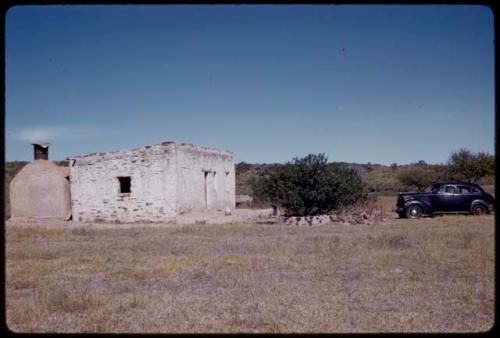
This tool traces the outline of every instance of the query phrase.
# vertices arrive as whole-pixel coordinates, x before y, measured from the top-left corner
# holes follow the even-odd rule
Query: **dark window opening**
[[[118,177],[118,178],[120,185],[120,193],[131,193],[131,177]]]
[[[208,208],[208,192],[207,185],[208,171],[204,171],[204,193],[205,203],[205,207]]]

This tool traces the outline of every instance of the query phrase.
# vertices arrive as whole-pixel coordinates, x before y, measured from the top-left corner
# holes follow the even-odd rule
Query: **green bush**
[[[354,169],[347,168],[343,166],[332,166],[327,164],[327,157],[323,154],[310,154],[300,159],[296,158],[281,166],[275,166],[268,176],[263,178],[261,189],[263,195],[267,196],[268,200],[277,205],[284,208],[289,216],[297,216],[314,215],[328,213],[335,209],[347,206],[367,197],[365,185]]]

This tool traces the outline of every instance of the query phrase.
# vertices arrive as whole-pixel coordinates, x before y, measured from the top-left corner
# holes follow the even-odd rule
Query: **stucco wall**
[[[46,160],[35,160],[24,167],[14,178],[10,184],[11,218],[32,218],[36,219],[47,218],[53,218],[63,220],[69,215],[70,209],[70,184],[65,178],[62,168],[51,162]]]
[[[227,206],[232,210],[235,206],[234,196],[235,190],[235,178],[234,165],[231,153],[216,150],[181,144],[178,147],[177,155],[178,165],[178,212],[183,212],[209,209],[210,210],[224,210]]]
[[[180,213],[189,211],[206,209],[208,200],[208,209],[223,209],[227,207],[234,208],[235,179],[232,153],[192,145],[164,142],[164,143],[127,151],[93,154],[69,158],[71,177],[71,192],[73,219],[80,221],[118,221],[122,222],[147,221],[161,221],[168,220]],[[131,176],[131,192],[127,194],[119,194],[120,187],[118,176]],[[208,193],[206,198],[205,191],[205,172],[207,172],[207,183]]]

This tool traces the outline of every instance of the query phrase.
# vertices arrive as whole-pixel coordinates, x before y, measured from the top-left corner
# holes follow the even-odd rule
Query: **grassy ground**
[[[8,327],[17,332],[393,332],[481,331],[490,329],[494,316],[494,215],[480,216],[446,216],[416,220],[391,219],[379,225],[303,227],[245,224],[223,225],[190,225],[167,228],[114,229],[108,230],[76,229],[52,230],[6,227],[6,313]]]

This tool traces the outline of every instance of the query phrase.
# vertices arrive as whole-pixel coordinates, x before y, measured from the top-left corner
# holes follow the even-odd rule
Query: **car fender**
[[[404,206],[405,209],[410,206],[413,205],[418,205],[422,208],[422,212],[425,214],[432,214],[433,212],[432,206],[431,205],[420,200],[411,200],[407,202],[406,202]]]
[[[472,211],[475,206],[479,204],[483,205],[485,207],[489,210],[491,209],[488,202],[482,199],[477,199],[472,201],[470,209]]]

